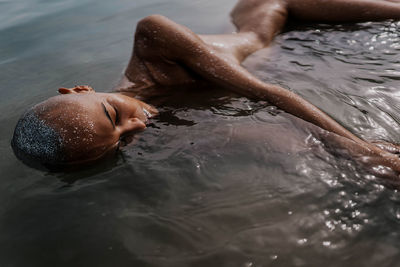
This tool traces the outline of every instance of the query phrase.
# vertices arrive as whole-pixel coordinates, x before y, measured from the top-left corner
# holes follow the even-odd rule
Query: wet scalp
[[[86,106],[78,101],[78,95],[65,95],[53,97],[30,108],[19,120],[15,129],[11,144],[16,156],[26,164],[36,168],[46,167],[51,169],[87,161],[87,159],[95,155],[100,155],[108,148],[101,144],[97,144],[95,138],[100,135],[96,133],[94,121],[88,117],[88,110]]]
[[[50,126],[44,120],[40,119],[33,108],[31,108],[20,118],[16,126],[11,143],[13,149],[17,157],[25,162],[34,160],[46,165],[54,165],[65,160],[64,156],[63,141],[60,133]]]

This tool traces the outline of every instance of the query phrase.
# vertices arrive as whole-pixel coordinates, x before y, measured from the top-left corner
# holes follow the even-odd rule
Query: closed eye
[[[108,118],[112,125],[115,130],[115,125],[111,118],[111,117],[107,109],[104,104],[105,103],[101,103],[101,104],[103,108],[103,110],[107,118]]]
[[[118,124],[120,120],[119,114],[117,108],[114,106],[112,106],[114,109],[116,115],[115,118],[115,125],[119,125]]]

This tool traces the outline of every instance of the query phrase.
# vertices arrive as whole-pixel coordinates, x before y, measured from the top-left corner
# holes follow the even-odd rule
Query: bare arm
[[[373,164],[381,164],[400,172],[400,161],[397,156],[383,150],[378,147],[359,138],[346,129],[325,113],[301,97],[290,91],[275,85],[267,84],[259,80],[238,64],[238,60],[230,54],[222,53],[203,41],[200,37],[187,28],[161,16],[155,15],[142,20],[139,25],[137,35],[147,40],[146,47],[157,47],[159,56],[166,60],[164,64],[168,63],[175,67],[177,63],[184,68],[190,70],[204,79],[246,96],[257,99],[263,99],[291,114],[322,128],[327,131],[342,137],[337,139],[340,146],[349,150],[351,154],[358,157],[362,155],[374,159]],[[154,51],[148,59],[139,47],[137,51],[144,61],[160,60],[160,58],[154,59]],[[155,37],[152,33],[154,29],[161,34]],[[372,160],[367,162],[371,164]]]
[[[230,61],[220,57],[214,52],[207,50],[196,56],[189,57],[184,63],[191,68],[204,77],[226,88],[255,99],[263,99],[283,110],[295,116],[311,123],[327,131],[325,134],[319,134],[321,140],[333,142],[339,147],[348,151],[352,155],[360,159],[370,167],[381,165],[391,168],[396,172],[400,172],[400,160],[397,155],[390,153],[371,143],[369,143],[359,138],[346,129],[325,113],[298,95],[281,87],[264,83],[256,78],[239,65],[231,64]],[[211,69],[207,67],[202,68],[198,66],[213,66]],[[390,179],[397,179],[397,177],[389,176]]]
[[[257,50],[267,46],[284,25],[288,15],[310,20],[321,20],[326,17],[330,22],[368,19],[375,20],[390,18],[397,18],[400,12],[400,4],[383,1],[357,0],[329,0],[329,9],[325,9],[327,1],[321,0],[241,0],[232,12],[232,20],[239,30],[238,34],[210,36],[198,36],[189,29],[161,16],[150,16],[140,22],[137,29],[135,40],[134,58],[139,58],[141,62],[146,68],[155,83],[162,85],[174,85],[193,81],[193,74],[241,94],[258,99],[264,99],[283,110],[328,131],[327,138],[337,135],[337,144],[348,150],[355,156],[365,156],[374,159],[374,164],[381,164],[400,172],[400,159],[395,155],[387,152],[378,147],[359,138],[346,129],[325,113],[310,103],[294,93],[281,87],[262,82],[240,66],[240,62],[250,54]],[[135,69],[128,65],[127,75],[129,78],[129,70]],[[330,13],[327,17],[321,16],[325,13]],[[383,11],[378,15],[374,15],[377,11]]]
[[[212,82],[243,95],[253,98],[266,100],[272,104],[287,112],[312,123],[324,129],[350,139],[359,143],[365,143],[363,141],[351,133],[326,114],[316,107],[296,94],[281,87],[265,83],[256,78],[240,65],[235,58],[228,54],[221,53],[201,40],[200,37],[187,28],[161,16],[151,16],[141,21],[140,25],[141,33],[145,35],[146,40],[150,40],[154,37],[151,29],[157,29],[161,36],[166,36],[165,40],[159,36],[151,42],[157,42],[156,46],[165,58],[169,61],[178,62],[208,81]]]
[[[171,76],[177,80],[191,80],[181,74],[182,67],[191,70],[202,78],[249,97],[266,100],[287,112],[312,123],[324,129],[364,145],[368,145],[371,150],[380,149],[367,143],[354,135],[318,108],[294,93],[278,86],[263,83],[252,75],[239,64],[246,56],[270,43],[275,34],[279,33],[287,18],[289,9],[306,15],[310,12],[318,13],[319,10],[325,10],[326,1],[320,0],[305,0],[308,4],[295,0],[240,0],[232,12],[232,19],[239,30],[239,34],[234,34],[222,36],[198,36],[189,29],[161,16],[151,16],[141,21],[136,34],[138,40],[146,40],[146,44],[137,47],[137,51],[143,59],[147,57],[147,65],[154,77],[162,77],[159,73],[168,75],[171,83]],[[361,8],[362,14],[371,14],[376,11],[381,11],[385,18],[399,13],[399,4],[383,1],[378,5],[369,0],[329,0],[329,8],[334,16],[340,16],[340,12],[346,15],[344,19],[352,14],[354,18],[361,15],[355,11]],[[389,14],[387,5],[397,5],[397,9]],[[215,42],[219,43],[224,49],[211,45]],[[381,17],[370,15],[371,19],[380,19]],[[152,50],[142,48],[151,46]],[[366,7],[360,8],[362,2]],[[154,50],[158,50],[156,58]],[[157,37],[153,33],[157,31]]]

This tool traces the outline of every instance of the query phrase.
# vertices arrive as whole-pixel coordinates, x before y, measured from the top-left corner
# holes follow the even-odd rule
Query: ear
[[[89,86],[85,85],[83,86],[76,86],[72,88],[65,88],[63,87],[58,89],[58,92],[61,94],[69,94],[86,93],[93,93],[95,92],[93,88]]]

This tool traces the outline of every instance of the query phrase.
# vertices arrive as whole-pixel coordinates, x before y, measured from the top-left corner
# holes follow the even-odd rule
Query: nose
[[[126,122],[121,125],[120,128],[121,136],[128,134],[133,133],[137,131],[144,130],[146,127],[145,123],[139,119],[137,118],[129,118]]]

